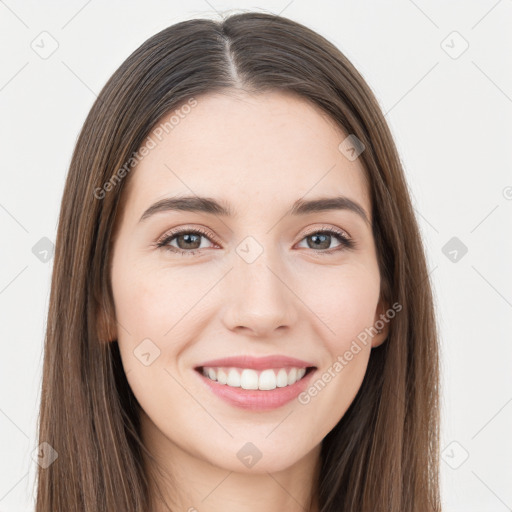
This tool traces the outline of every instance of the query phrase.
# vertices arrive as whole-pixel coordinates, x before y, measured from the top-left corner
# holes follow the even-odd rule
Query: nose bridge
[[[284,271],[278,249],[275,247],[270,247],[272,237],[268,236],[265,241],[259,241],[252,237],[248,237],[240,243],[236,250],[236,256],[234,259],[234,278],[243,291],[245,296],[250,296],[254,299],[260,298],[265,300],[265,303],[274,302],[277,300],[284,300],[289,301],[289,292],[281,280],[278,276]]]
[[[226,318],[231,328],[243,326],[255,331],[272,330],[283,325],[290,325],[295,319],[296,312],[290,284],[286,283],[286,273],[281,261],[278,249],[274,245],[270,247],[272,236],[267,236],[258,240],[251,236],[247,236],[236,248],[233,261],[233,268],[229,275],[229,288],[228,313]]]

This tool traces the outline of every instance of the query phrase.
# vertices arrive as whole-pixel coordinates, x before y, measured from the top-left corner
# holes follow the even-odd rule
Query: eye
[[[166,249],[172,252],[184,255],[194,255],[196,250],[202,249],[201,244],[201,238],[205,238],[209,240],[210,238],[208,233],[200,229],[196,228],[197,229],[185,229],[177,230],[167,234],[162,240],[156,243],[157,247]],[[177,242],[178,247],[169,244],[175,241]]]
[[[307,242],[308,247],[316,250],[314,251],[322,255],[328,255],[344,249],[353,249],[355,246],[355,242],[344,232],[335,228],[320,229],[322,230],[313,231],[304,238],[302,240],[312,240],[311,243]],[[329,248],[333,238],[338,239],[339,245],[330,249]],[[328,250],[319,251],[315,249],[328,249]]]

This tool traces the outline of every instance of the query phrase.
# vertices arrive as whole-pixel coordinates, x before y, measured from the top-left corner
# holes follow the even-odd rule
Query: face
[[[144,432],[160,447],[161,454],[175,449],[228,471],[272,472],[289,467],[319,447],[322,440],[344,414],[361,386],[372,347],[385,340],[386,330],[363,343],[354,341],[379,319],[386,306],[379,303],[380,279],[371,225],[372,211],[361,160],[350,160],[337,148],[347,135],[316,107],[296,96],[280,92],[253,95],[231,92],[198,97],[196,105],[173,119],[172,129],[153,131],[155,145],[130,174],[114,239],[111,275],[116,317],[115,329],[128,382],[142,408]],[[180,195],[216,201],[220,207],[198,208],[206,202],[161,203]],[[344,197],[346,202],[333,208],[306,208],[311,200]],[[252,468],[243,461],[252,449],[263,456]],[[229,357],[246,359],[214,362]]]

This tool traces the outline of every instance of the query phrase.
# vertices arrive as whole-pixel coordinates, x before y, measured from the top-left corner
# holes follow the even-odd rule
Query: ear
[[[373,325],[377,332],[373,337],[371,344],[373,348],[380,346],[387,339],[389,332],[389,327],[390,319],[386,316],[386,312],[389,308],[389,305],[385,301],[381,299],[378,304],[376,311]]]
[[[97,315],[96,313],[97,323],[97,329],[98,339],[102,342],[106,343],[117,339],[117,331],[115,319],[114,314],[108,310],[103,306],[99,305],[97,309]]]

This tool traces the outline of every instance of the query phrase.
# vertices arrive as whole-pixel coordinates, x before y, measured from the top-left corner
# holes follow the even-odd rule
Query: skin
[[[264,412],[252,412],[229,405],[208,390],[193,368],[206,360],[233,355],[287,355],[315,363],[318,379],[366,328],[372,327],[389,305],[379,302],[380,278],[371,226],[351,210],[315,212],[302,217],[283,216],[296,199],[343,195],[362,205],[371,223],[372,213],[362,162],[348,160],[337,148],[346,135],[330,118],[302,98],[285,92],[254,94],[231,90],[199,97],[197,105],[158,143],[130,174],[114,236],[111,275],[117,325],[113,325],[128,382],[143,410],[141,420],[144,443],[176,480],[163,485],[169,504],[172,499],[179,510],[295,511],[319,510],[315,493],[321,442],[344,414],[361,386],[372,347],[378,346],[387,337],[387,324],[306,406],[295,400],[277,409]],[[210,214],[174,211],[160,212],[140,222],[143,212],[157,200],[176,194],[207,196],[227,202],[237,215],[231,219]],[[170,231],[177,228],[202,228],[216,238],[204,237],[194,255],[181,255],[154,245]],[[317,249],[310,238],[326,227],[342,229],[358,245],[353,249],[344,248],[334,235]],[[261,245],[262,254],[251,264],[239,256],[235,249],[249,235]],[[147,367],[134,354],[135,348],[147,337],[160,350],[159,356]],[[251,469],[242,464],[236,454],[250,440],[263,455]],[[174,237],[173,248],[191,252],[185,242]]]

